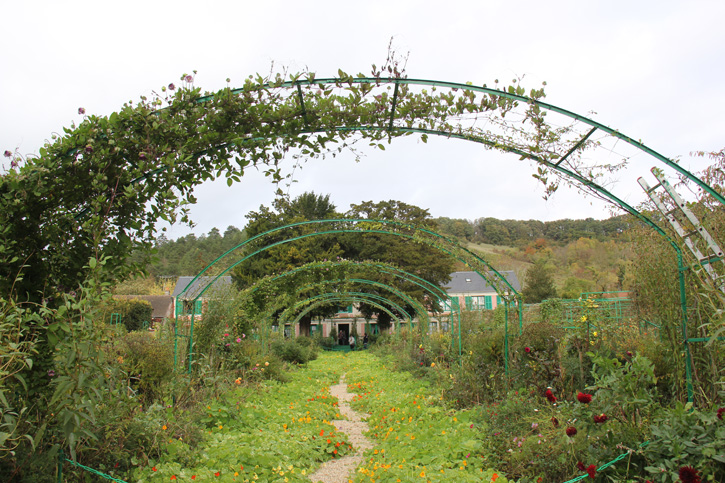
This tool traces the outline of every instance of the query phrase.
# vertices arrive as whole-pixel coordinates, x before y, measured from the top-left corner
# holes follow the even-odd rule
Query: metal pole
[[[509,303],[508,300],[504,300],[505,316],[505,335],[504,339],[505,345],[505,375],[508,376],[509,374],[509,366],[508,361],[509,357],[508,342],[508,307]]]
[[[57,483],[62,483],[63,479],[62,476],[63,464],[65,460],[64,454],[62,449],[59,449],[58,455],[57,468]]]
[[[694,400],[694,395],[692,377],[691,356],[689,346],[687,324],[688,320],[687,315],[687,309],[686,292],[684,274],[686,268],[684,264],[681,250],[675,244],[678,263],[678,272],[680,295],[680,301],[682,317],[682,329],[685,360],[686,376],[686,386],[688,402],[692,403]]]

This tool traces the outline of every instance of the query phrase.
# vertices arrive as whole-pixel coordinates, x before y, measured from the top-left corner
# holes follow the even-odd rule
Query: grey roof
[[[193,299],[216,277],[199,277],[184,295],[183,299]],[[232,286],[232,281],[231,276],[222,276],[203,294],[207,297],[211,296],[211,293],[218,290],[225,290]],[[178,280],[173,292],[173,297],[178,297],[186,287],[195,277],[189,276],[181,276]]]
[[[455,272],[451,274],[451,281],[447,283],[444,287],[449,294],[471,294],[496,293],[496,289],[489,284],[481,275],[473,271],[463,271],[461,272]],[[521,287],[520,283],[514,271],[500,271],[499,273],[504,276],[507,281],[513,286],[516,291],[520,291]],[[502,282],[502,289],[508,287]]]

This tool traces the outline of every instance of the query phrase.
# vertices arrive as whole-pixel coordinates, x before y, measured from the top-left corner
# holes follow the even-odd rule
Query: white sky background
[[[108,115],[128,102],[178,80],[182,74],[197,70],[195,85],[211,92],[227,85],[240,86],[247,75],[285,68],[293,72],[307,68],[319,77],[335,76],[339,67],[351,74],[369,74],[371,63],[383,64],[391,36],[395,50],[408,56],[407,75],[414,78],[493,85],[494,78],[506,85],[521,76],[527,90],[547,81],[547,102],[585,115],[643,142],[669,158],[681,157],[683,165],[699,172],[707,163],[688,157],[692,150],[720,150],[725,144],[725,28],[725,1],[658,1],[424,1],[308,2],[288,1],[122,1],[4,1],[0,4],[3,38],[0,50],[0,151],[9,150],[32,156],[52,134],[81,119],[76,110],[83,106],[89,114]],[[541,198],[543,190],[531,176],[531,168],[513,156],[489,151],[462,141],[431,139],[427,145],[411,138],[388,145],[386,151],[366,149],[360,164],[350,156],[310,161],[295,177],[290,193],[293,197],[305,191],[328,194],[341,212],[354,203],[395,199],[429,209],[433,217],[522,219],[605,218],[610,214],[602,204],[562,188],[549,202]],[[252,171],[242,182],[227,189],[225,179],[197,188],[198,204],[191,210],[198,227],[172,226],[168,237],[207,233],[212,227],[245,226],[245,214],[273,201],[275,186]],[[627,199],[639,201],[644,196],[633,188]],[[646,168],[629,176],[647,175]]]

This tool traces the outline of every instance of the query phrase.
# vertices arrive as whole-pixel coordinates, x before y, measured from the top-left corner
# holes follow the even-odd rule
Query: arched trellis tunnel
[[[457,298],[451,298],[446,291],[442,289],[437,285],[430,282],[416,275],[389,264],[364,261],[340,260],[327,262],[333,269],[342,267],[353,269],[371,269],[378,273],[391,275],[403,281],[414,284],[425,291],[427,295],[435,299],[440,308],[445,304],[449,305],[451,309],[449,317],[449,324],[451,331],[454,325],[450,319],[455,317],[459,331],[458,338],[459,356],[461,351],[460,334],[460,309]],[[272,284],[278,280],[293,276],[300,272],[309,270],[314,264],[307,264],[302,266],[262,280],[254,284],[249,290],[249,296],[251,296],[258,290],[263,283]],[[269,308],[269,312],[276,310],[275,306]],[[342,281],[346,279],[339,279]],[[508,339],[508,332],[506,336]]]
[[[230,181],[237,181],[247,166],[260,163],[270,166],[270,175],[278,178],[277,163],[291,148],[300,149],[303,156],[319,155],[332,143],[347,140],[356,133],[374,143],[417,132],[425,137],[433,134],[473,141],[533,161],[539,171],[534,175],[551,188],[557,187],[551,176],[603,198],[644,222],[671,243],[677,257],[684,353],[687,364],[688,393],[692,396],[684,273],[688,268],[678,244],[647,216],[622,201],[627,197],[606,190],[600,175],[603,166],[584,158],[584,153],[609,154],[620,142],[700,189],[722,207],[725,198],[685,168],[629,136],[589,118],[542,101],[543,90],[532,90],[528,96],[519,84],[505,90],[452,82],[401,78],[392,79],[356,77],[341,73],[339,78],[318,79],[311,73],[270,82],[249,80],[241,89],[228,89],[203,97],[197,89],[179,90],[169,101],[169,108],[153,111],[154,104],[145,104],[105,117],[91,116],[44,149],[39,158],[23,169],[28,189],[26,205],[57,209],[66,218],[89,220],[75,229],[53,234],[59,247],[74,243],[80,251],[93,249],[78,242],[99,233],[100,246],[127,245],[130,231],[145,233],[165,211],[175,208],[173,189],[178,188],[181,197],[190,198],[191,189],[202,181],[225,173]],[[79,162],[105,177],[96,183],[54,184],[51,193],[38,188],[41,178],[75,176]],[[88,217],[88,213],[105,213],[105,217]]]
[[[511,298],[516,302],[519,321],[519,331],[521,331],[522,323],[521,296],[505,277],[488,264],[484,259],[459,245],[456,241],[424,228],[405,223],[388,220],[354,219],[330,219],[305,221],[271,229],[247,240],[229,250],[213,261],[193,279],[186,286],[179,295],[181,299],[199,281],[204,274],[226,258],[250,245],[250,252],[231,263],[214,277],[210,277],[201,288],[197,287],[191,305],[192,309],[188,339],[188,366],[190,371],[193,359],[194,325],[198,314],[196,312],[197,302],[222,276],[249,259],[272,248],[310,237],[344,233],[371,233],[391,235],[426,244],[470,266],[502,296],[506,309],[505,331],[506,335],[505,347],[508,354],[508,309]],[[260,248],[255,248],[254,243],[260,241],[264,243],[265,237],[294,228],[305,227],[319,227],[324,224],[333,224],[333,229],[299,235],[273,242]],[[177,317],[175,337],[178,341],[179,337],[188,337],[178,333],[180,325]],[[460,316],[459,319],[459,356],[461,351],[460,330]],[[178,342],[175,346],[175,354],[178,354]]]

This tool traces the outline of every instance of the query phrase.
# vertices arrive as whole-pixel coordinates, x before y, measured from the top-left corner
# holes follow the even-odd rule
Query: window
[[[350,315],[353,311],[353,308],[352,303],[345,308],[341,310],[338,311],[338,313],[350,313]]]
[[[450,299],[446,299],[441,302],[441,311],[444,312],[451,312],[452,310],[452,302]]]
[[[193,300],[181,300],[177,299],[176,304],[176,311],[177,315],[188,315],[192,314],[192,312],[196,315],[200,315],[202,311],[202,300],[196,300],[195,305]]]
[[[468,296],[465,298],[466,310],[482,310],[485,308],[490,308],[490,296]],[[489,300],[487,304],[486,298]]]
[[[486,310],[492,310],[492,296],[488,295],[489,296],[485,296],[485,300],[484,305]]]

